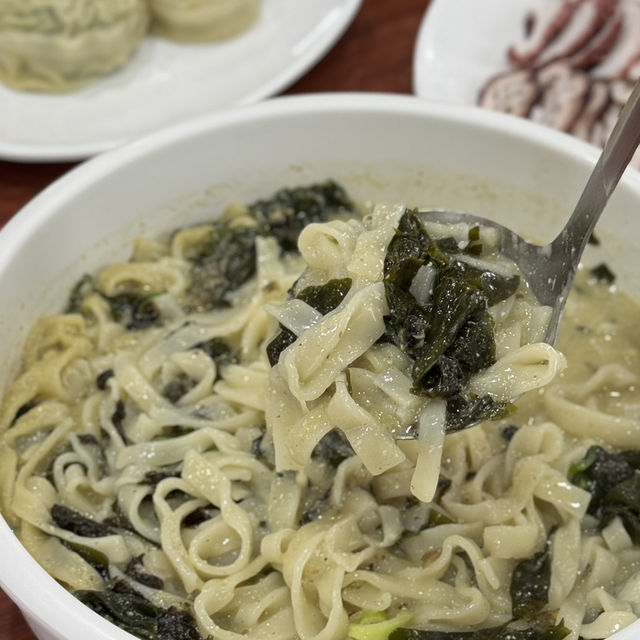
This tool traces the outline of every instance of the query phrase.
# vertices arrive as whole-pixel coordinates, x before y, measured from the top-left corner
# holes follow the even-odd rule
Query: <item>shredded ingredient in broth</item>
[[[635,620],[640,608],[640,398],[636,389],[640,355],[634,324],[639,309],[609,282],[581,272],[568,304],[560,338],[561,353],[540,342],[549,311],[536,305],[513,265],[498,258],[491,230],[424,225],[415,213],[400,206],[355,207],[341,186],[331,182],[281,191],[249,206],[231,206],[219,221],[176,230],[167,241],[138,239],[130,262],[109,265],[77,282],[65,313],[38,320],[24,348],[22,372],[7,391],[0,412],[0,509],[27,549],[52,576],[98,613],[140,638],[151,639],[402,640],[570,640],[604,638]],[[488,421],[461,431],[462,419],[471,415]],[[401,442],[394,437],[410,431],[417,440]]]

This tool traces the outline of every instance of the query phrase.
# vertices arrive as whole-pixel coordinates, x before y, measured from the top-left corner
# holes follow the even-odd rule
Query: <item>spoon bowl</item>
[[[490,227],[499,230],[498,253],[513,261],[518,267],[533,294],[541,305],[550,306],[552,310],[544,341],[552,345],[556,342],[561,318],[573,280],[585,247],[602,212],[640,143],[640,80],[634,87],[614,127],[571,215],[564,227],[553,241],[543,246],[530,243],[510,229],[494,221],[471,214],[451,211],[426,211],[420,213],[426,221],[448,224],[464,223],[470,226]]]

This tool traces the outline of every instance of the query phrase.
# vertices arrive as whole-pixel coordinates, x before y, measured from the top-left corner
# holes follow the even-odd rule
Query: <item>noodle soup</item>
[[[0,231],[0,353],[3,363],[0,378],[3,393],[17,376],[26,333],[36,319],[66,308],[70,291],[85,272],[95,278],[104,266],[127,262],[139,248],[131,245],[134,237],[168,240],[165,231],[207,222],[231,202],[252,203],[283,185],[309,184],[334,175],[357,201],[394,202],[470,211],[496,220],[539,242],[550,238],[578,194],[596,157],[596,150],[524,121],[485,111],[430,104],[401,96],[330,95],[275,100],[181,125],[79,166],[28,205]],[[472,557],[457,546],[443,547],[442,540],[425,539],[430,528],[463,524],[431,511],[427,517],[421,502],[411,494],[414,508],[400,520],[407,537],[420,533],[415,554],[434,576],[446,564],[440,609],[433,614],[445,619],[428,624],[453,632],[458,609],[449,608],[448,588],[468,594],[486,590],[474,565],[494,572],[486,574],[505,613],[512,598],[505,587],[520,560],[493,558],[501,553],[523,554],[506,544],[522,537],[530,529],[501,529],[502,523],[472,524],[454,534],[472,541],[484,555]],[[123,640],[131,636],[84,605],[38,564],[0,517],[0,584],[18,604],[39,640]],[[496,497],[520,458],[535,450],[525,437],[532,413],[545,410],[534,390],[520,399],[528,401],[502,422],[445,436],[442,476],[452,476],[466,464],[470,468],[461,486],[439,481],[435,489],[444,513],[444,495],[451,494],[445,510],[463,509],[468,500]],[[600,247],[590,247],[584,262],[589,266],[605,259],[621,288],[639,300],[637,274],[637,208],[640,201],[640,180],[631,171],[621,182],[597,230]],[[562,434],[567,455],[549,463],[577,489],[588,493],[594,469],[603,469],[602,453],[588,450],[594,441],[610,453],[633,449],[633,402],[619,402],[609,383],[588,403],[625,419],[632,446],[612,446],[590,432],[582,447],[575,448],[574,434]],[[357,637],[387,637],[392,627],[417,628],[401,606],[394,617],[388,597],[366,601],[376,589],[362,580],[376,567],[362,564],[343,595],[348,603],[348,632]],[[611,611],[618,623],[634,585],[621,586],[633,569],[632,547],[621,553],[614,583],[615,610],[607,596],[598,601],[599,590],[589,592],[583,623],[591,625],[598,613]],[[289,553],[284,577],[311,570],[314,585],[324,585],[340,571],[326,572],[322,547],[288,546],[285,537],[272,552]],[[588,379],[595,368],[588,351],[577,370],[570,359],[576,354],[563,342],[562,349],[570,355],[568,367],[555,380],[575,409],[583,406],[571,386]],[[253,621],[262,621],[279,610],[283,589],[273,587],[263,600],[254,589],[265,576],[262,572],[237,587],[268,608],[253,608]],[[498,454],[513,453],[481,468],[490,450],[479,441],[456,458],[454,444],[481,433]],[[611,557],[598,549],[591,555],[583,548],[576,582],[593,569],[605,568]],[[227,545],[209,553],[202,537],[198,549],[211,561],[230,564],[238,558],[231,548],[238,540],[230,533]],[[552,538],[560,528],[551,524],[556,510],[537,494],[552,496],[539,487],[533,500]],[[299,528],[313,524],[321,535],[335,514],[309,508]],[[596,532],[610,551],[616,544],[605,524],[601,530],[598,515],[586,514],[587,532]],[[301,617],[313,626],[314,586],[295,592],[303,606]],[[182,616],[173,615],[161,623],[168,633],[193,633],[193,625]],[[228,608],[211,618],[221,629],[249,622]],[[127,580],[145,579],[147,560],[121,569]],[[342,484],[346,491],[360,487],[361,475],[345,473],[328,481]],[[369,526],[368,540],[379,543],[382,529],[372,520],[360,519],[357,528]],[[535,558],[536,550],[518,573],[527,575],[547,557]],[[394,523],[391,481],[382,513]],[[616,640],[632,640],[637,622],[614,634]],[[409,573],[402,575],[407,598],[421,595],[410,587]],[[173,508],[184,498],[178,490],[165,496]],[[179,611],[191,605],[173,600],[162,605]],[[175,594],[184,587],[167,581],[162,587]],[[141,499],[139,512],[146,517],[151,499]],[[616,315],[614,302],[597,296],[598,312],[604,300]],[[405,473],[396,485],[405,491],[410,478]],[[219,591],[205,605],[213,609],[223,593]],[[582,321],[580,350],[589,343]],[[116,381],[105,373],[103,394]],[[230,504],[238,505],[247,497],[233,493]],[[278,326],[275,301],[268,320]],[[159,583],[152,578],[143,587],[152,591]],[[249,481],[239,470],[232,483]],[[389,557],[389,569],[397,566],[398,555]],[[323,599],[323,616],[333,609]],[[553,629],[555,621],[543,616],[542,621]],[[2,479],[3,497],[12,491]],[[56,517],[64,519],[69,514],[57,508]],[[494,621],[494,630],[512,615]],[[483,623],[468,622],[468,629],[477,629]],[[352,530],[347,531],[339,540],[351,540]],[[288,483],[291,471],[277,481]],[[632,303],[623,312],[636,314]],[[507,526],[527,524],[520,518]],[[631,382],[622,394],[633,394]],[[595,289],[609,295],[607,285]],[[545,444],[553,440],[545,429]],[[303,565],[293,564],[293,552]],[[466,640],[470,631],[458,631]],[[144,304],[137,318],[145,317]],[[90,438],[79,444],[91,447]],[[517,535],[499,537],[501,531]]]
[[[607,269],[583,270],[568,303],[558,351],[540,342],[549,311],[537,306],[513,266],[493,254],[495,239],[484,229],[430,227],[403,206],[360,207],[334,182],[278,191],[274,196],[227,208],[220,221],[179,228],[163,239],[137,239],[131,260],[106,266],[76,283],[64,313],[39,319],[27,338],[22,371],[7,392],[0,414],[0,508],[28,550],[53,577],[90,608],[140,638],[423,638],[427,640],[454,638],[604,638],[637,619],[640,529],[636,492],[640,455],[636,447],[638,347],[632,322],[639,308],[616,289]],[[483,423],[461,431],[459,417],[471,413]],[[416,429],[416,441],[394,440],[409,429]],[[528,391],[513,407],[510,399]],[[426,347],[442,342],[436,354]]]

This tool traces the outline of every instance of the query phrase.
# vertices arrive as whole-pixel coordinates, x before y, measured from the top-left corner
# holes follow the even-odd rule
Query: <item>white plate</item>
[[[542,4],[544,0],[432,0],[421,24],[414,52],[413,88],[416,95],[421,98],[459,104],[476,104],[479,91],[492,75],[508,69],[507,47],[517,41],[523,27],[523,19],[528,9],[534,9]]]
[[[174,43],[151,36],[147,37],[132,60],[118,72],[74,93],[57,95],[17,92],[0,85],[0,159],[25,161],[77,160],[119,145],[125,141],[169,124],[228,106],[255,102],[278,92],[293,82],[324,55],[352,21],[360,6],[362,0],[262,0],[262,12],[257,22],[243,34],[224,42],[188,45]]]

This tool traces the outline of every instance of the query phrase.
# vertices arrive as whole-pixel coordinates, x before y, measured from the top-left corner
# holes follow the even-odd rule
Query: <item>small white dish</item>
[[[275,94],[292,83],[321,58],[342,34],[357,13],[362,0],[316,0],[309,2],[294,0],[264,0],[259,20],[242,34],[226,41],[201,44],[179,44],[148,35],[131,61],[119,71],[75,92],[59,95],[13,91],[0,83],[0,158],[28,162],[75,160],[91,156],[158,128],[228,106],[251,103]]]
[[[507,47],[518,39],[527,10],[538,8],[544,0],[432,0],[422,20],[414,51],[413,82],[414,93],[420,98],[458,104],[476,104],[479,92],[490,77],[508,68]]]

